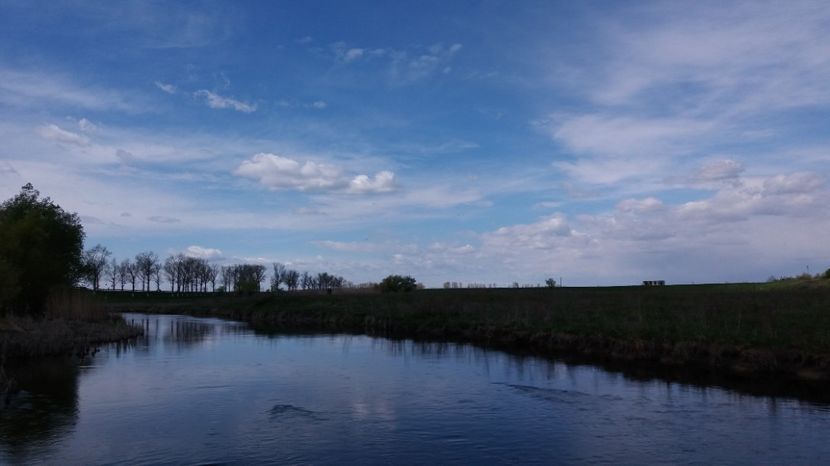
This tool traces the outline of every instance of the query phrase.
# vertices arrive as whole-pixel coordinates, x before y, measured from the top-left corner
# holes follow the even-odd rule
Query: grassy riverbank
[[[214,295],[176,296],[164,293],[156,294],[105,293],[110,310],[179,313],[214,316],[245,321],[259,328],[362,333],[398,337],[469,342],[495,347],[527,350],[541,354],[572,353],[606,360],[638,360],[673,366],[690,366],[750,376],[777,375],[805,379],[830,379],[830,285],[818,281],[802,283],[667,286],[663,287],[604,287],[592,288],[425,290],[402,294],[348,293],[330,295],[302,294],[261,295],[244,297]]]
[[[94,345],[122,340],[140,335],[142,328],[128,325],[119,315],[114,315],[108,311],[98,298],[87,292],[75,291],[67,291],[62,293],[57,293],[50,298],[46,315],[39,319],[12,316],[0,317],[0,357],[4,360],[14,360],[59,355],[83,354],[89,351]]]

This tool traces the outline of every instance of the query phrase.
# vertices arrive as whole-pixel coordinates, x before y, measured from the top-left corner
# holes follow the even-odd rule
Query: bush
[[[389,275],[379,283],[378,288],[383,292],[406,292],[414,290],[417,288],[417,282],[412,276]]]
[[[823,274],[823,278],[826,279],[830,279],[830,268],[828,268]]]

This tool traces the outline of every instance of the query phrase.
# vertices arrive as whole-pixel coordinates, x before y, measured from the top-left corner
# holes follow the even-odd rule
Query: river
[[[241,323],[183,316],[126,314],[127,319],[144,325],[146,336],[132,343],[106,346],[79,364],[60,359],[32,363],[14,373],[22,390],[0,413],[0,464],[364,464],[531,463],[554,464],[619,463],[819,464],[830,458],[830,406],[787,398],[748,395],[718,387],[701,387],[656,379],[639,381],[602,368],[507,354],[466,345],[398,341],[363,336],[258,334]]]

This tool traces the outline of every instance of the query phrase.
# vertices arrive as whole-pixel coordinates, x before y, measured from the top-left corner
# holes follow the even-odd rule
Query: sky
[[[772,276],[822,272],[830,266],[830,84],[830,6],[824,1],[730,2],[562,1],[322,1],[284,2],[0,1],[0,198],[11,198],[27,181],[83,220],[88,248],[100,242],[120,260],[151,249],[163,257],[180,252],[220,264],[281,262],[301,271],[337,273],[356,283],[379,280],[389,274],[408,274],[430,287],[446,283],[537,284],[552,276],[566,285],[614,285],[661,279],[674,283],[762,281]]]

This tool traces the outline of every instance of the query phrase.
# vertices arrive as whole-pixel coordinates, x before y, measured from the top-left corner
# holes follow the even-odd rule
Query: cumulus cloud
[[[90,141],[88,137],[63,129],[53,124],[47,124],[36,129],[37,134],[42,138],[66,144],[81,146],[85,146],[89,145]]]
[[[694,200],[669,203],[655,197],[623,200],[611,211],[571,216],[557,214],[532,223],[506,226],[481,234],[481,255],[488,260],[498,260],[518,276],[527,276],[531,270],[538,274],[560,269],[575,282],[588,283],[626,280],[630,283],[653,277],[683,280],[702,280],[715,281],[754,278],[761,280],[781,266],[792,267],[793,258],[830,258],[830,247],[809,238],[830,226],[830,195],[822,177],[808,171],[762,177],[742,177],[735,183],[723,183],[711,194]]]
[[[492,247],[543,249],[550,249],[555,247],[565,238],[574,235],[574,233],[563,214],[555,214],[534,223],[502,227],[493,232],[484,234],[483,241]]]
[[[175,85],[158,81],[155,81],[154,84],[161,90],[166,93],[170,94],[174,94],[177,92],[177,88]]]
[[[253,179],[270,189],[294,189],[302,191],[343,191],[357,193],[390,192],[394,189],[394,173],[387,171],[382,171],[371,177],[364,175],[355,175],[350,181],[340,168],[327,164],[308,160],[303,162],[284,156],[267,153],[257,153],[250,159],[243,161],[233,174]]]
[[[343,184],[342,174],[339,169],[331,165],[309,161],[303,163],[287,157],[266,153],[258,153],[248,160],[243,161],[234,173],[239,176],[255,179],[261,184],[271,189],[320,190],[342,188]]]
[[[188,257],[199,258],[208,260],[212,260],[222,258],[223,254],[221,250],[214,248],[207,248],[196,245],[191,245],[186,248],[183,252],[184,255]]]
[[[381,171],[371,178],[366,175],[357,175],[349,182],[349,191],[356,193],[380,193],[393,191],[395,188],[395,174],[389,171]]]
[[[206,103],[210,108],[221,109],[232,109],[244,113],[251,113],[257,110],[256,104],[252,104],[231,98],[222,96],[208,90],[203,89],[194,92],[194,96],[204,99]]]

